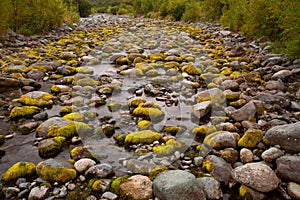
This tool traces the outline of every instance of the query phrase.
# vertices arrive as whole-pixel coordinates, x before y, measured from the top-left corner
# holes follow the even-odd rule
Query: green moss
[[[50,79],[55,80],[62,78],[63,78],[63,75],[57,74],[52,74],[50,77]]]
[[[145,99],[140,97],[135,97],[137,98],[130,99],[128,102],[128,106],[131,107],[137,107],[141,104],[146,102],[146,100]]]
[[[153,147],[153,151],[156,155],[161,156],[165,156],[173,154],[176,150],[179,150],[183,148],[184,146],[184,144],[180,142],[175,141],[174,139],[171,139],[167,141],[165,145],[155,146]]]
[[[28,96],[24,95],[21,96],[20,101],[21,103],[25,105],[30,106],[45,107],[52,106],[53,102],[52,101],[53,97],[54,99],[53,95],[49,94],[42,94],[42,95],[36,98],[32,98]]]
[[[39,113],[41,110],[41,109],[35,106],[25,106],[21,107],[15,107],[11,110],[10,115],[10,119],[17,119],[26,117],[30,117],[34,115],[35,114]]]
[[[91,68],[85,67],[77,67],[76,70],[77,73],[89,74],[93,74],[94,72],[95,71]]]
[[[53,143],[50,145],[43,147],[38,147],[38,151],[40,156],[43,157],[52,157],[57,155],[62,149],[66,143],[66,138],[64,137],[58,136],[53,138],[54,143]]]
[[[208,159],[206,160],[202,163],[202,168],[203,170],[209,172],[210,174],[213,170],[213,168],[211,160]]]
[[[256,147],[256,146],[263,138],[263,134],[261,130],[251,128],[249,129],[248,129],[240,139],[239,138],[238,145],[240,147],[251,148]]]
[[[18,178],[27,177],[31,177],[35,175],[36,173],[36,165],[30,162],[17,162],[6,171],[2,176],[1,181],[5,184],[15,183],[15,182]]]
[[[169,61],[171,62],[167,62],[164,64],[164,68],[168,69],[172,69],[170,68],[177,70],[178,70],[178,69],[180,65],[179,63],[174,61]]]
[[[53,85],[51,88],[51,92],[55,94],[57,94],[61,92],[60,88],[56,85]]]
[[[199,75],[201,74],[201,70],[198,68],[190,64],[186,65],[182,67],[182,72],[185,72],[190,75]]]
[[[95,80],[91,78],[84,78],[82,79],[74,80],[73,84],[75,85],[86,86],[95,86],[100,85],[100,82]]]
[[[100,192],[102,191],[103,180],[99,179],[101,180],[98,179],[98,180],[93,181],[91,188],[93,191]]]
[[[118,135],[115,139],[117,144],[119,145],[123,145],[125,143],[126,135],[122,134],[120,135]]]
[[[122,176],[117,178],[113,180],[112,181],[110,187],[110,191],[116,194],[119,194],[120,196],[120,185],[125,182],[128,181],[129,176]]]
[[[158,71],[155,69],[151,69],[147,71],[146,74],[146,75],[151,77],[154,76],[158,75]]]
[[[90,112],[88,111],[83,113],[85,117],[89,120],[94,120],[99,114],[96,112]]]
[[[216,131],[217,131],[216,127],[215,126],[203,125],[202,126],[194,128],[192,131],[192,134],[196,134],[196,136],[202,138],[206,137],[206,135],[207,135]]]
[[[138,126],[139,130],[144,130],[148,129],[152,127],[152,125],[151,121],[146,120],[142,120],[138,122]]]
[[[145,107],[139,106],[133,110],[132,115],[136,117],[140,117],[144,119],[151,120],[153,122],[160,121],[164,118],[164,114],[160,109],[151,107]]]
[[[60,115],[63,116],[67,114],[72,113],[72,112],[74,108],[73,106],[68,106],[61,108],[59,112]]]
[[[109,112],[115,112],[121,109],[122,105],[122,104],[116,102],[112,102],[114,103],[111,103],[107,105],[109,110],[111,111]]]
[[[112,137],[115,133],[116,126],[115,128],[115,126],[110,124],[105,124],[107,125],[103,125],[101,128],[103,132],[106,136],[107,137]]]
[[[90,158],[94,160],[96,160],[93,156],[89,151],[87,147],[81,146],[77,147],[74,147],[70,152],[70,157],[76,161],[81,159],[82,158]]]
[[[93,131],[93,127],[92,126],[82,122],[78,122],[74,121],[74,122],[71,121],[65,126],[60,127],[56,126],[50,126],[48,129],[47,137],[51,137],[62,136],[68,138],[70,138],[74,136],[78,136],[79,133],[83,134],[87,134],[92,132]]]
[[[82,114],[78,112],[71,112],[73,113],[66,114],[63,118],[63,119],[68,120],[83,122],[85,120],[85,116]]]
[[[179,126],[164,126],[162,130],[163,133],[175,136],[177,134],[183,133],[184,132],[186,128]]]
[[[239,195],[242,199],[247,200],[254,200],[254,197],[252,195],[251,189],[244,185],[242,185],[239,189]]]
[[[150,144],[154,142],[155,141],[159,141],[162,137],[162,135],[160,133],[154,132],[150,130],[141,130],[143,131],[134,132],[127,135],[124,142],[125,142],[125,146],[128,146],[132,144],[141,144],[139,143],[146,144]]]
[[[164,55],[160,54],[155,54],[150,56],[150,60],[154,62],[159,61],[163,61],[164,59]]]
[[[245,99],[240,99],[236,101],[234,101],[229,103],[229,105],[235,107],[235,108],[239,108],[245,105],[247,102]]]
[[[226,68],[222,70],[221,73],[222,75],[229,76],[231,73],[232,75],[232,69],[230,68]]]
[[[42,162],[36,166],[36,168],[37,172],[40,178],[41,178],[47,181],[52,182],[65,183],[76,178],[77,174],[76,170],[74,169],[67,168],[61,167],[56,167],[54,168],[49,165],[45,164]]]
[[[150,170],[149,177],[152,182],[161,172],[169,170],[168,169],[168,167],[164,166],[156,166],[151,172]]]

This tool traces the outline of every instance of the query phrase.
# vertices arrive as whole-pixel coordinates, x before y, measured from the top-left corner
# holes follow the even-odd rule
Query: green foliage
[[[203,0],[205,1],[201,2],[201,11],[203,14],[204,20],[209,21],[213,21],[211,22],[218,21],[222,15],[222,11],[225,4],[224,3],[222,0]]]
[[[92,6],[91,2],[87,0],[79,0],[78,3],[78,7],[80,16],[83,17],[87,17],[91,14],[91,10]]]

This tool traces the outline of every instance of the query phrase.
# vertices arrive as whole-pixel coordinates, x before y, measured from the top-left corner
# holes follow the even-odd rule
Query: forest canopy
[[[0,0],[0,36],[4,34],[9,28],[18,33],[27,35],[44,32],[54,27],[60,26],[63,22],[70,24],[77,21],[80,17],[86,17],[92,13],[106,13],[122,15],[127,14],[137,16],[143,16],[151,18],[156,18],[174,20],[180,20],[188,22],[195,22],[199,21],[214,22],[220,23],[233,31],[240,31],[247,35],[266,40],[270,40],[277,51],[288,54],[292,58],[300,58],[300,0],[193,0],[93,0]]]

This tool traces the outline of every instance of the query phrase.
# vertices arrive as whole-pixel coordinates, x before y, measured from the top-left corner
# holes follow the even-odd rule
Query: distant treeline
[[[28,35],[44,32],[53,28],[59,26],[64,22],[68,24],[71,24],[79,20],[80,16],[88,16],[91,12],[92,5],[90,1],[86,0],[0,0],[0,37],[6,34],[8,28],[16,32],[21,34]]]
[[[265,39],[273,42],[272,45],[279,52],[288,54],[292,58],[300,58],[300,0],[118,0],[102,0],[100,5],[97,10],[99,12],[106,12],[114,14],[128,14],[141,15],[152,18],[160,18],[177,20],[181,20],[189,22],[203,21],[214,22],[218,22],[225,26],[229,27],[233,31],[241,31],[245,34],[253,36],[257,38]]]
[[[85,17],[92,13],[96,13],[127,14],[137,16],[143,16],[153,18],[180,20],[191,22],[201,21],[218,22],[234,31],[241,31],[245,34],[268,41],[272,41],[273,47],[279,52],[288,54],[292,58],[300,58],[300,0],[196,0],[0,0],[0,37],[10,28],[18,33],[30,35],[36,33],[46,31],[52,28],[60,25],[64,22],[70,24],[77,21],[80,16]]]

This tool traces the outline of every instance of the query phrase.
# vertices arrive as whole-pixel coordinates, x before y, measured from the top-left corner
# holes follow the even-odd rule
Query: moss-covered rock
[[[23,104],[29,106],[46,107],[51,106],[53,105],[53,101],[52,101],[54,97],[50,94],[45,92],[39,91],[33,91],[21,96],[20,101]]]
[[[1,134],[0,135],[0,145],[2,145],[3,144],[5,140],[5,136]]]
[[[100,85],[100,82],[88,77],[89,78],[75,79],[73,83],[74,85],[87,86],[95,86]]]
[[[110,187],[110,191],[117,194],[120,194],[120,185],[125,182],[128,181],[129,176],[122,176],[117,178],[113,180],[112,181]]]
[[[149,174],[149,177],[152,182],[161,172],[169,170],[168,169],[168,167],[164,166],[157,166],[152,170],[151,171]]]
[[[152,128],[152,124],[151,121],[147,120],[142,120],[140,121],[139,121],[137,125],[138,125],[139,130],[143,130],[150,129]]]
[[[55,94],[67,92],[71,92],[72,90],[72,88],[68,86],[64,85],[53,85],[51,88],[51,92]]]
[[[15,183],[15,182],[18,178],[29,177],[33,177],[36,173],[36,167],[34,163],[28,162],[17,162],[6,171],[2,176],[1,181],[5,184]]]
[[[76,70],[77,73],[89,74],[93,74],[94,73],[94,69],[90,67],[77,67]]]
[[[141,106],[139,106],[133,110],[132,114],[133,116],[142,118],[147,120],[151,120],[151,122],[155,122],[160,121],[164,118],[165,114],[158,108],[154,107],[144,107],[140,105]]]
[[[68,114],[67,113],[64,117],[63,115],[63,119],[68,120],[76,121],[81,122],[83,122],[85,120],[85,116],[82,114],[78,112],[73,112]]]
[[[129,100],[128,101],[127,103],[129,107],[137,107],[141,104],[146,102],[146,100],[144,98],[140,97],[137,97],[133,98]]]
[[[171,135],[175,136],[177,134],[183,133],[186,129],[186,127],[180,126],[164,126],[161,132],[167,134],[167,135]]]
[[[36,167],[37,175],[38,173],[39,177],[47,181],[52,182],[65,183],[76,178],[77,174],[76,170],[69,167],[67,167],[62,163],[56,160],[52,159],[48,159],[39,163],[38,164]]]
[[[148,77],[152,77],[158,75],[158,70],[154,69],[151,69],[147,71],[146,74]]]
[[[59,153],[61,152],[66,142],[66,138],[65,137],[57,136],[59,137],[50,138],[40,141],[38,148],[39,155],[43,158],[47,158],[54,157]]]
[[[74,147],[70,152],[70,157],[76,161],[77,161],[83,158],[89,158],[93,160],[97,160],[96,159],[90,152],[87,147],[83,146],[78,146],[80,147]]]
[[[112,102],[114,103],[111,103],[107,105],[110,112],[115,112],[121,109],[122,105],[122,104],[116,102]]]
[[[217,149],[234,148],[236,148],[238,139],[239,139],[239,135],[236,133],[225,131],[218,131],[216,132],[215,132],[206,136],[203,142],[206,145],[204,146],[209,146]]]
[[[235,107],[235,108],[239,108],[245,105],[247,102],[245,99],[238,99],[237,101],[233,101],[229,103],[229,105]]]
[[[35,106],[24,106],[22,107],[15,107],[11,110],[10,115],[10,119],[16,119],[30,117],[40,112],[41,110],[41,109]]]
[[[256,146],[263,138],[263,134],[261,130],[257,129],[250,128],[250,130],[249,128],[239,140],[238,143],[239,148],[240,147],[251,148],[256,147]]]
[[[72,113],[74,109],[74,106],[65,106],[67,107],[62,107],[59,112],[60,115],[63,116],[67,114]]]
[[[206,125],[202,125],[202,126],[194,128],[193,130],[192,128],[192,134],[195,134],[197,137],[202,138],[206,137],[209,134],[217,131],[216,127],[214,126]]]
[[[189,65],[186,65],[182,67],[182,72],[185,72],[190,75],[200,75],[201,73],[201,69],[200,69],[196,67],[191,64],[187,64]]]
[[[159,133],[149,130],[141,130],[143,131],[134,132],[127,135],[124,142],[125,142],[125,146],[128,146],[134,144],[141,144],[139,143],[146,144],[150,144],[154,142],[155,141],[159,141],[162,137],[163,136]]]
[[[167,141],[165,145],[154,146],[153,149],[153,151],[156,155],[161,156],[165,156],[173,154],[176,150],[180,150],[184,148],[185,148],[185,144],[177,141],[173,139],[171,139]]]

